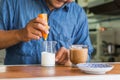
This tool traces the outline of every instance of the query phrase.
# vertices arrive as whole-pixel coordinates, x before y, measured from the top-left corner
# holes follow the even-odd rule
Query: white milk
[[[41,65],[44,66],[55,66],[55,53],[43,52],[41,54]]]

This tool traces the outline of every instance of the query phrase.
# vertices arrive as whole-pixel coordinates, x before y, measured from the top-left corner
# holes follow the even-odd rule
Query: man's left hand
[[[58,51],[56,55],[56,63],[59,64],[67,66],[70,66],[71,64],[70,59],[70,55],[69,50],[63,47],[61,47]]]

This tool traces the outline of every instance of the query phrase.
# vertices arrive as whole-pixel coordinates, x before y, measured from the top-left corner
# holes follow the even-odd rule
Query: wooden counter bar
[[[99,80],[103,79],[104,80],[120,80],[120,63],[114,63],[114,65],[113,63],[114,67],[111,71],[106,73],[107,74],[101,75],[96,75],[88,74],[84,73],[77,68],[67,67],[62,66],[48,67],[42,67],[39,65],[31,65],[15,66],[2,66],[1,64],[0,69],[0,79],[5,80],[3,79],[7,80],[5,79],[9,80],[8,79],[14,80],[12,79],[16,80],[16,79],[20,80],[18,79],[25,80],[33,80],[37,79],[40,80],[38,79],[47,80],[62,80],[60,79],[69,80]],[[111,79],[112,78],[114,79]]]

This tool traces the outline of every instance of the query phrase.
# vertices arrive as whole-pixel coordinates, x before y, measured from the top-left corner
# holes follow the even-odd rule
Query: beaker
[[[41,58],[42,56],[41,61],[41,65],[44,66],[55,66],[55,59],[56,47],[56,43],[58,42],[54,41],[44,41],[43,44],[43,50],[41,54],[42,55]]]

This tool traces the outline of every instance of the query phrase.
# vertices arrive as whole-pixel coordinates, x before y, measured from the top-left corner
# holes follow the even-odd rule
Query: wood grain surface
[[[2,79],[7,78],[28,78],[43,77],[54,77],[69,76],[84,76],[82,75],[87,76],[91,76],[91,74],[87,74],[82,72],[82,71],[77,68],[69,67],[62,66],[48,67],[42,67],[39,65],[25,65],[21,66],[0,66],[0,78],[4,78]],[[112,74],[120,74],[120,64],[114,64],[114,68],[110,71],[106,73],[106,75],[109,74],[107,75]]]

